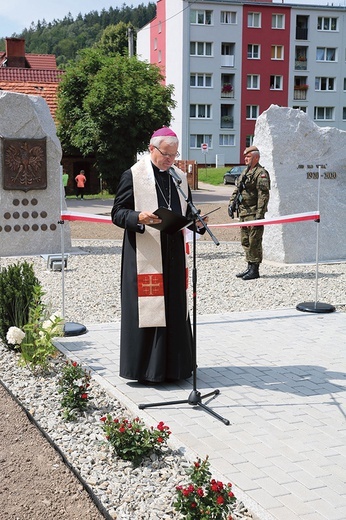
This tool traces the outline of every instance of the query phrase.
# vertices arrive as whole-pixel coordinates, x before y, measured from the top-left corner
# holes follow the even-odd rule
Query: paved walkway
[[[201,403],[230,422],[227,426],[202,406],[193,406],[187,402],[193,388],[192,380],[153,387],[148,387],[118,378],[120,323],[87,325],[88,331],[85,335],[61,338],[57,346],[69,357],[89,367],[97,380],[135,414],[140,416],[151,426],[162,420],[172,429],[174,443],[185,450],[186,456],[192,460],[209,455],[214,477],[234,483],[235,494],[261,520],[346,520],[346,363],[345,358],[346,314],[337,312],[326,314],[300,312],[294,309],[198,316],[197,328],[197,389],[203,395],[218,389],[221,393],[214,398],[202,399]],[[139,410],[139,404],[163,403],[162,405]],[[169,404],[177,400],[186,401],[179,404]]]

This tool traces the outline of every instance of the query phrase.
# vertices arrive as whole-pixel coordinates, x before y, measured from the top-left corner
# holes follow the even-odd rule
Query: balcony
[[[221,55],[221,67],[234,67],[234,55]]]
[[[220,128],[225,128],[232,129],[234,128],[234,124],[233,117],[231,116],[223,116],[221,117]]]
[[[307,94],[308,86],[301,86],[297,87],[298,86],[294,87],[294,100],[306,100],[307,98]]]
[[[233,86],[229,83],[225,83],[222,85],[221,92],[221,98],[234,98],[234,93]]]
[[[307,40],[308,38],[308,28],[296,27],[296,40]]]
[[[295,70],[307,70],[307,59],[303,59],[302,58],[295,60]]]

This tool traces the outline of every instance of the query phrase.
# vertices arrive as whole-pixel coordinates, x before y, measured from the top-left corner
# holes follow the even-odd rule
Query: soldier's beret
[[[244,151],[244,153],[243,151],[244,156],[251,152],[255,152],[253,151],[259,152],[258,148],[255,146],[249,146],[251,147],[247,147]]]

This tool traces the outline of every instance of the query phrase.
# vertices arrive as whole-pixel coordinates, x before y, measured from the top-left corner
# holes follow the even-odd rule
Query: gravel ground
[[[109,397],[94,381],[92,408],[75,423],[64,423],[61,417],[57,391],[57,375],[63,359],[54,360],[49,375],[37,377],[26,368],[19,368],[14,354],[0,347],[0,378],[13,392],[64,453],[71,464],[79,472],[106,509],[109,518],[128,520],[159,520],[178,517],[172,507],[175,485],[184,481],[187,460],[173,450],[162,460],[154,458],[135,471],[129,464],[114,457],[104,443],[98,420],[107,411],[124,413],[122,404]],[[98,224],[90,225],[71,223],[74,253],[69,256],[66,273],[48,271],[43,257],[0,258],[0,267],[24,260],[31,262],[46,292],[46,301],[54,311],[61,311],[64,303],[65,319],[88,324],[120,321],[120,297],[119,293],[122,231],[110,225]],[[237,238],[237,231],[214,231],[221,244],[217,247],[207,235],[197,242],[197,314],[203,314],[293,307],[299,302],[314,301],[316,290],[316,274],[314,265],[275,265],[264,262],[261,268],[261,278],[247,283],[234,277],[245,265],[243,253]],[[18,474],[21,458],[16,457],[16,466],[11,465],[12,489],[5,485],[0,490],[3,497],[1,519],[37,520],[51,517],[49,504],[56,503],[57,519],[71,520],[98,518],[98,512],[88,508],[89,513],[83,513],[78,508],[79,500],[86,503],[82,496],[80,483],[76,480],[74,489],[69,479],[65,484],[64,475],[55,480],[51,463],[46,465],[47,479],[54,494],[50,496],[47,490],[41,501],[30,502],[30,510],[12,508],[14,496],[18,504],[25,504],[31,492],[27,482],[36,483],[36,472]],[[338,311],[346,312],[346,263],[319,265],[318,300],[335,305]],[[8,403],[2,411],[0,425],[7,417],[7,426],[12,425],[12,431],[6,431],[13,445],[20,449],[21,430],[10,420],[12,402]],[[32,438],[29,429],[24,428],[26,442],[24,452],[41,453],[40,443]],[[235,520],[252,517],[243,504],[237,502],[234,514]],[[10,453],[17,450],[1,448],[0,461],[6,468],[10,463]],[[76,501],[76,513],[66,506],[72,500]],[[66,486],[67,494],[62,497],[55,490]],[[1,427],[1,435],[5,439],[5,429]],[[58,509],[60,499],[65,501]]]

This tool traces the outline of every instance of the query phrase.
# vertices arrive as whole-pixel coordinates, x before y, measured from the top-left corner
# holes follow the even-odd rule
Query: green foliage
[[[173,86],[164,86],[162,75],[158,67],[138,60],[120,55],[106,55],[102,49],[85,49],[80,53],[76,63],[68,67],[59,87],[57,116],[59,137],[65,151],[74,148],[80,150],[83,155],[94,154],[96,158],[96,165],[109,191],[115,194],[121,173],[135,162],[137,153],[146,150],[153,129],[169,124],[171,119],[170,110],[176,105],[172,98]]]
[[[77,417],[76,413],[86,410],[90,400],[89,391],[91,377],[90,372],[88,372],[80,365],[77,362],[68,360],[65,365],[62,371],[62,375],[59,381],[59,387],[58,391],[62,396],[61,404],[63,408],[63,416],[67,421],[75,420]]]
[[[191,482],[185,486],[177,486],[177,500],[174,505],[175,509],[183,515],[185,520],[232,520],[232,516],[230,513],[230,507],[236,500],[232,490],[232,483],[226,484],[211,478],[210,464],[207,456],[202,462],[199,457],[191,469],[187,472],[190,477]]]
[[[127,25],[130,23],[136,28],[141,28],[154,18],[156,13],[156,2],[148,2],[147,6],[143,3],[137,7],[133,7],[124,3],[121,8],[115,8],[103,9],[100,13],[97,11],[91,11],[83,16],[80,14],[74,19],[70,12],[61,20],[57,20],[47,23],[45,19],[41,20],[31,24],[30,28],[25,29],[21,34],[11,35],[26,39],[26,53],[51,54],[56,55],[59,68],[65,68],[70,61],[75,59],[79,50],[92,46],[99,41],[104,30],[111,25],[116,25],[121,22]],[[0,41],[0,50],[5,50],[5,42],[3,38]],[[136,38],[134,38],[134,45],[136,42]]]
[[[116,25],[111,25],[106,28],[103,32],[99,42],[95,44],[95,47],[102,49],[105,54],[109,55],[120,54],[125,56],[129,54],[128,43],[128,30],[132,30],[132,33],[135,34],[133,25],[131,23],[127,24],[120,22]]]
[[[34,286],[33,299],[30,305],[28,321],[24,326],[22,331],[26,334],[20,345],[21,356],[19,361],[21,365],[25,365],[34,370],[39,367],[41,369],[45,369],[48,364],[48,359],[56,353],[56,349],[53,343],[53,338],[63,334],[62,318],[58,315],[54,314],[48,317],[47,306],[41,302],[44,295],[43,291],[40,285]]]
[[[11,349],[16,348],[12,345],[7,343],[6,335],[10,327],[18,327],[20,330],[29,321],[29,310],[35,298],[36,288],[39,284],[39,280],[35,277],[33,266],[26,262],[17,264],[13,264],[5,268],[0,271],[0,339]]]
[[[169,427],[160,422],[156,427],[146,428],[144,423],[137,417],[131,421],[125,418],[112,418],[110,414],[101,418],[102,427],[107,439],[118,456],[124,460],[130,461],[135,465],[139,465],[146,456],[150,455],[153,451],[160,452],[165,445],[170,435]]]

